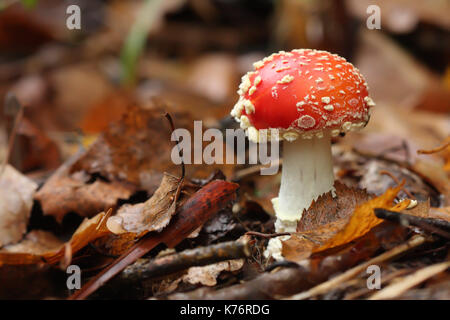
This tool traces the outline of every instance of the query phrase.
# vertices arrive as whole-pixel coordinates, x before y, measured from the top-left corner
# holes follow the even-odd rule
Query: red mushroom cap
[[[370,107],[375,105],[368,95],[368,86],[358,69],[338,55],[323,51],[308,49],[300,49],[289,52],[281,51],[253,64],[256,70],[244,75],[238,92],[241,97],[231,113],[241,124],[242,128],[247,129],[251,140],[258,140],[258,129],[279,129],[279,139],[294,140],[298,137],[309,138],[315,136],[322,137],[326,129],[334,136],[340,133],[364,127],[368,120]]]

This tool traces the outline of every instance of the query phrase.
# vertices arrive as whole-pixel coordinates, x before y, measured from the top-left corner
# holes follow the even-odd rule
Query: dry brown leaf
[[[45,132],[34,123],[35,121],[29,116],[24,116],[18,125],[17,130],[17,134],[9,162],[22,172],[27,172],[38,169],[47,170],[56,169],[61,163],[60,153],[56,144],[49,138]]]
[[[26,231],[28,221],[33,203],[33,197],[38,185],[23,175],[11,166],[7,164],[4,168],[3,174],[0,171],[0,247],[8,244],[15,243],[22,239],[22,237]]]
[[[74,254],[84,247],[90,242],[94,240],[110,233],[106,226],[107,219],[111,212],[111,210],[106,213],[102,212],[90,219],[85,219],[80,225],[67,243],[59,246],[59,248],[42,253],[43,252],[26,252],[29,251],[24,248],[25,252],[20,252],[16,252],[12,246],[9,251],[7,248],[0,251],[0,265],[17,265],[34,264],[44,262],[51,264],[54,264],[58,262],[64,257],[66,244],[70,245],[72,254]],[[14,252],[10,252],[11,248]]]
[[[415,172],[422,176],[422,178],[431,184],[443,195],[444,199],[444,204],[449,206],[450,202],[450,179],[441,164],[439,163],[423,160],[417,160],[412,167]]]
[[[395,188],[390,188],[381,196],[372,199],[358,206],[353,213],[349,221],[344,228],[324,244],[312,251],[314,252],[318,252],[345,244],[354,240],[362,236],[368,232],[374,227],[381,223],[383,220],[376,217],[373,211],[374,208],[383,208],[398,212],[407,208],[410,202],[409,200],[403,201],[394,206],[393,205],[394,200],[401,189],[403,185],[400,185]]]
[[[115,207],[118,199],[127,199],[132,193],[134,188],[124,184],[118,183],[110,183],[100,180],[96,180],[92,183],[89,183],[90,176],[81,171],[70,173],[70,169],[73,163],[78,159],[80,155],[76,155],[64,164],[49,178],[41,189],[36,193],[35,197],[41,204],[42,209],[45,215],[50,215],[55,217],[57,221],[61,222],[67,212],[75,212],[84,217],[90,217],[101,211]]]
[[[288,240],[282,241],[282,254],[285,259],[293,261],[300,261],[309,257],[315,248],[325,243],[340,231],[346,224],[348,220],[348,216],[345,220],[344,218],[321,225],[317,226],[315,229],[304,232],[292,234]]]
[[[217,278],[221,272],[226,271],[236,271],[242,268],[244,264],[244,259],[238,259],[232,260],[224,261],[209,265],[205,266],[197,267],[192,267],[188,269],[188,273],[183,276],[183,281],[187,283],[194,284],[201,284],[207,286],[213,286],[217,284]]]
[[[387,190],[383,195],[369,200],[369,195],[361,190],[356,190],[349,188],[342,184],[336,183],[336,192],[338,197],[334,198],[329,194],[320,197],[304,214],[298,225],[297,233],[293,234],[289,239],[282,242],[282,254],[287,260],[298,261],[308,258],[313,253],[320,252],[326,249],[332,248],[343,245],[364,235],[384,220],[377,218],[373,212],[373,208],[383,208],[395,211],[400,211],[405,209],[411,201],[405,200],[394,206],[393,202],[403,185],[400,185],[395,188]]]
[[[23,240],[18,243],[9,245],[4,247],[5,251],[13,253],[13,252],[20,253],[27,253],[36,255],[40,255],[53,250],[59,249],[64,243],[51,233],[47,231],[39,230],[33,230],[26,235]]]
[[[299,261],[308,257],[312,253],[313,249],[324,244],[343,228],[346,224],[357,205],[359,205],[370,199],[370,195],[363,190],[350,188],[338,181],[335,183],[336,197],[333,197],[331,193],[324,194],[312,203],[311,207],[303,213],[302,217],[297,226],[297,233],[293,234],[290,239],[283,241],[282,254],[286,259],[294,261]]]
[[[431,216],[436,218],[441,219],[448,221],[450,221],[450,207],[446,207],[440,208],[431,207],[430,210],[430,214]]]
[[[347,187],[346,185],[337,181],[335,185],[336,198],[332,196],[331,193],[327,193],[321,196],[311,205],[309,209],[304,212],[301,219],[298,224],[297,228],[297,232],[301,232],[315,229],[317,226],[325,224],[350,217],[356,206],[365,202],[371,198],[369,194],[364,190],[356,189]]]
[[[110,255],[115,256],[119,256],[135,244],[137,240],[139,240],[141,235],[133,233],[127,232],[128,233],[116,234],[109,234],[105,236],[99,238],[93,241],[93,245],[101,250],[101,252]]]
[[[148,110],[135,106],[128,107],[121,120],[110,125],[108,130],[102,134],[80,158],[74,164],[71,168],[71,172],[83,171],[91,175],[98,174],[111,182],[127,182],[135,187],[152,193],[158,188],[164,171],[173,172],[179,169],[170,158],[173,145],[170,140],[171,131],[168,122],[164,119],[162,110],[153,109]]]
[[[116,205],[118,199],[127,199],[130,195],[139,190],[145,190],[149,194],[153,194],[159,186],[164,172],[176,174],[181,169],[171,160],[171,151],[174,146],[171,140],[171,129],[169,124],[163,116],[166,105],[160,102],[151,102],[151,110],[132,105],[126,109],[121,120],[110,124],[107,130],[84,152],[63,165],[45,184],[41,190],[37,193],[36,198],[41,202],[43,210],[46,215],[53,215],[60,221],[65,214],[72,211],[89,218],[100,211],[106,210]],[[198,178],[206,178],[217,168],[230,172],[234,166],[218,164],[209,166],[199,165],[188,166],[186,175]],[[191,117],[188,113],[174,112],[172,115],[175,120],[175,125],[193,132],[193,122]]]
[[[84,217],[89,217],[115,206],[118,199],[127,199],[134,192],[138,190],[146,190],[151,194],[156,190],[163,175],[164,170],[179,170],[170,158],[170,151],[173,146],[170,140],[170,128],[163,118],[161,110],[147,110],[131,105],[126,111],[121,120],[110,125],[109,129],[94,142],[87,151],[74,157],[63,165],[45,184],[35,196],[41,203],[44,214],[55,216],[60,222],[65,214],[72,211]]]
[[[115,216],[109,218],[107,224],[108,228],[114,233],[130,232],[140,234],[143,232],[160,231],[169,223],[171,218],[175,212],[176,206],[176,193],[181,179],[165,173],[159,187],[150,199],[143,203],[139,203],[135,205],[125,205],[120,208]]]

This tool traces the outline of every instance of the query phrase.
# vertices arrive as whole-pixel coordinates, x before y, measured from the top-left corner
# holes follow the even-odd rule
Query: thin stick
[[[405,292],[409,289],[414,287],[432,277],[444,271],[450,267],[450,261],[446,261],[441,263],[435,264],[421,269],[410,275],[405,277],[401,280],[381,290],[371,296],[368,300],[373,300],[392,299],[399,296]]]
[[[120,279],[127,281],[140,281],[147,279],[171,274],[188,268],[194,266],[203,266],[222,261],[230,260],[248,257],[251,255],[250,245],[248,241],[230,241],[205,247],[201,247],[149,260],[143,263],[135,264],[128,266],[121,275]]]
[[[424,149],[417,150],[417,153],[420,154],[432,154],[437,153],[444,150],[449,147],[450,147],[450,138],[447,138],[448,142],[447,142],[440,146],[429,150],[422,150]]]
[[[261,237],[267,239],[276,237],[281,236],[291,235],[291,233],[289,232],[276,233],[268,234],[258,232],[254,231],[249,231],[244,234],[248,235]]]
[[[173,120],[171,116],[167,111],[164,115],[168,120],[171,127],[172,132],[170,133],[173,134],[175,137],[175,141],[178,141],[178,138],[175,132],[175,128]],[[181,157],[181,167],[182,169],[181,180],[183,180],[185,176],[185,165],[184,161],[183,156],[181,153],[181,150],[179,144],[176,144],[178,151],[178,152]]]
[[[401,269],[394,271],[382,277],[381,281],[381,285],[383,285],[390,282],[391,280],[396,279],[409,273],[411,273],[411,269]],[[344,296],[343,300],[352,300],[357,299],[372,292],[373,289],[370,289],[366,286],[360,289],[349,293]]]
[[[379,208],[374,209],[375,214],[378,218],[393,221],[402,224],[413,225],[423,229],[424,230],[438,235],[445,238],[450,239],[450,233],[444,230],[450,230],[450,222],[440,219],[436,219],[424,218],[402,213],[390,211],[385,209]]]
[[[390,172],[386,170],[380,170],[378,174],[387,175],[392,178],[397,185],[400,185],[401,183],[397,177],[396,177]],[[402,187],[402,190],[412,199],[416,199],[416,197],[409,192],[405,187]]]
[[[374,264],[378,264],[395,257],[411,249],[419,246],[423,244],[426,240],[426,238],[422,236],[413,236],[409,241],[394,248],[380,255],[345,272],[304,292],[285,298],[288,300],[302,300],[310,298],[310,297],[325,293],[331,289],[358,275],[360,273],[367,269],[367,267]]]

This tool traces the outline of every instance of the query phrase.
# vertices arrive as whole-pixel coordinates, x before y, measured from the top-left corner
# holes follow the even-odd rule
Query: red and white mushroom
[[[275,134],[269,135],[271,139],[285,140],[283,148],[283,160],[281,184],[278,198],[272,199],[277,218],[276,228],[277,232],[294,231],[303,211],[309,207],[313,201],[323,194],[334,190],[334,180],[331,150],[331,137],[364,127],[369,120],[370,108],[375,104],[368,95],[368,86],[358,69],[338,55],[323,51],[308,49],[300,49],[289,52],[281,51],[254,63],[255,70],[244,75],[238,93],[240,97],[231,114],[247,132],[249,139],[255,142],[263,142],[262,136],[266,129],[276,129]]]

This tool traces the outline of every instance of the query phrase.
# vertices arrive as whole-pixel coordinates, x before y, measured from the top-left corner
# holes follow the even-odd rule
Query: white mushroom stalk
[[[310,139],[305,139],[299,138],[291,142],[285,141],[283,147],[283,160],[281,184],[278,198],[273,199],[274,208],[278,219],[276,226],[276,232],[295,232],[297,223],[301,218],[303,212],[309,208],[313,201],[323,194],[334,190],[334,180],[331,147],[331,138],[329,134],[325,134],[322,138],[314,137]]]

